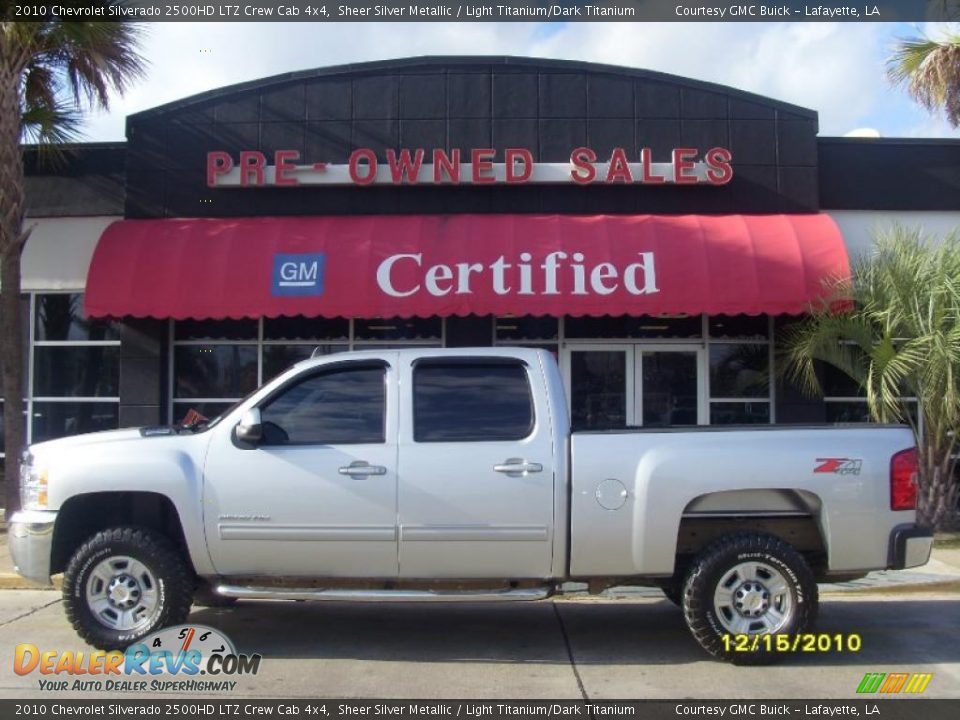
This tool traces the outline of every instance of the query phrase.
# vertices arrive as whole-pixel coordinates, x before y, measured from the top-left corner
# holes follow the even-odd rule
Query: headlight
[[[42,510],[47,508],[48,500],[48,474],[45,468],[39,467],[35,464],[35,460],[30,452],[26,451],[23,456],[20,468],[20,480],[21,508],[25,510]]]

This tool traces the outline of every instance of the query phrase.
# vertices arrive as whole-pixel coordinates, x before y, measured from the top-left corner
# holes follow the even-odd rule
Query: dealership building
[[[57,167],[38,163],[33,149],[26,153],[29,239],[22,258],[28,431],[32,442],[93,430],[178,422],[192,409],[211,417],[304,357],[365,348],[518,345],[548,348],[559,360],[577,428],[748,423],[827,423],[865,420],[866,403],[855,384],[824,370],[824,398],[809,398],[776,375],[776,349],[783,330],[822,296],[823,281],[848,274],[850,260],[870,249],[875,233],[898,223],[941,236],[960,226],[960,141],[819,137],[817,112],[723,86],[640,70],[575,62],[501,57],[430,57],[360,64],[292,73],[208,92],[128,117],[125,143],[83,144]]]

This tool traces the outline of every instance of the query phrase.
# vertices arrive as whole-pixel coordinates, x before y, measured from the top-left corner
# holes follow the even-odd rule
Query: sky
[[[124,97],[114,97],[109,112],[89,112],[84,133],[86,141],[124,140],[124,116],[205,91],[281,73],[347,63],[422,55],[511,55],[591,61],[654,70],[726,85],[792,103],[820,112],[820,135],[840,135],[870,127],[885,137],[960,137],[960,132],[915,104],[903,89],[892,87],[885,76],[885,62],[896,40],[923,32],[936,36],[948,26],[890,23],[477,23],[190,23],[154,23],[145,25],[141,49],[149,64],[146,78],[134,85]]]

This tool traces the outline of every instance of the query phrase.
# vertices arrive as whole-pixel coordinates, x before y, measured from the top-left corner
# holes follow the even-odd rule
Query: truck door
[[[389,578],[397,577],[396,377],[394,364],[377,359],[334,362],[304,372],[258,403],[262,420],[263,440],[253,447],[237,441],[233,427],[215,427],[205,467],[204,512],[206,536],[214,567],[222,574]]]
[[[518,359],[495,356],[463,357],[420,357],[405,363],[401,354],[402,413],[399,456],[401,482],[399,486],[400,576],[406,578],[545,578],[551,575],[555,471],[550,418],[536,410],[548,407],[541,372]]]

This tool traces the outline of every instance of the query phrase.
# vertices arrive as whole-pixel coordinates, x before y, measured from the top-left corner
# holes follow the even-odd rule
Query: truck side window
[[[491,441],[511,441],[526,438],[532,432],[534,424],[534,406],[525,365],[517,362],[496,360],[492,362],[480,359],[468,362],[420,361],[414,369],[413,390],[414,439],[418,442]]]
[[[304,444],[330,445],[335,444],[380,443],[385,442],[385,367],[360,366],[351,368],[336,368],[313,375],[285,389],[261,408],[265,445]]]

